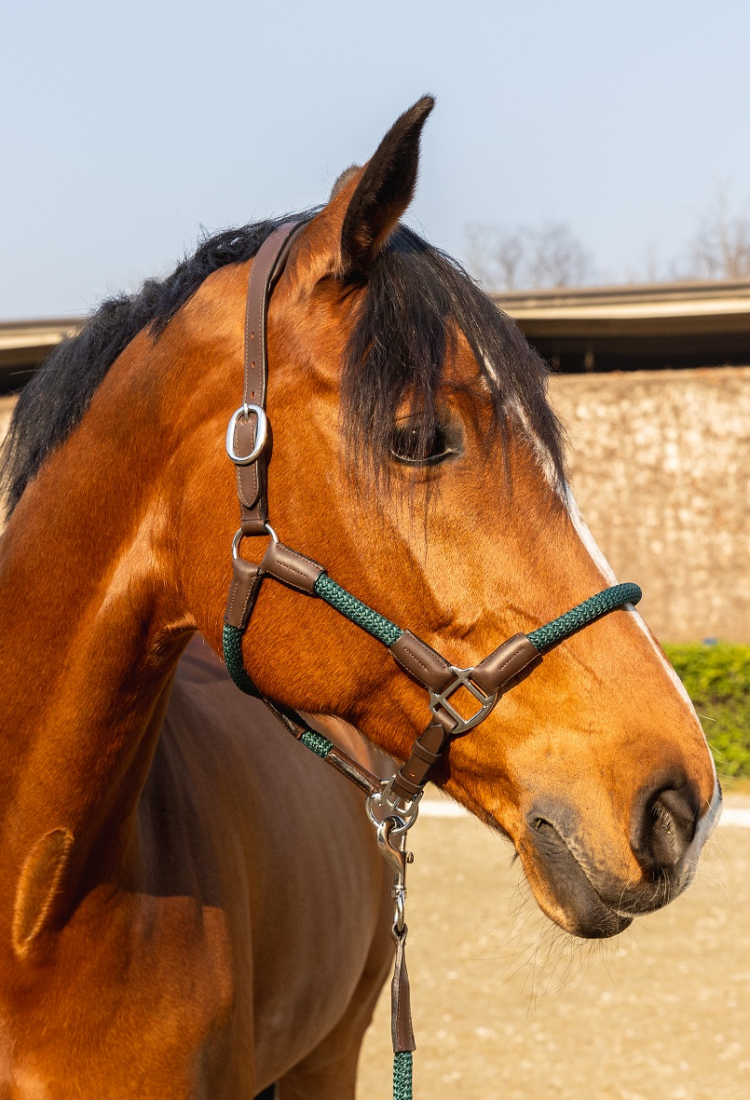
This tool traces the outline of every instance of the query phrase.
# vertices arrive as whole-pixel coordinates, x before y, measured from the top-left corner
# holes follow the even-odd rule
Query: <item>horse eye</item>
[[[415,465],[426,465],[435,464],[458,452],[458,448],[452,445],[445,430],[440,424],[436,424],[429,433],[424,433],[420,425],[406,424],[395,427],[391,449],[392,455],[398,462]]]

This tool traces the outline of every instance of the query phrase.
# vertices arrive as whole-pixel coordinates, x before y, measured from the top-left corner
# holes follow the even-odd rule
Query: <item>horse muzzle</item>
[[[607,938],[627,929],[635,916],[647,914],[661,908],[685,890],[695,873],[698,855],[715,822],[720,801],[720,791],[702,816],[696,795],[690,784],[675,781],[656,785],[635,799],[626,856],[621,849],[614,859],[595,843],[587,841],[577,814],[565,803],[536,802],[526,815],[526,834],[519,850],[528,877],[540,906],[553,921],[570,933],[585,938]]]

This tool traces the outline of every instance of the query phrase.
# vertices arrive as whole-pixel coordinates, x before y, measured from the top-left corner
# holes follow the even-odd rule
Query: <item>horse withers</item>
[[[12,512],[0,549],[3,768],[0,785],[0,1097],[247,1098],[279,1079],[281,1099],[352,1097],[358,1046],[389,962],[388,886],[356,792],[281,732],[204,657],[179,658],[197,630],[218,654],[237,516],[235,477],[224,451],[225,425],[238,404],[248,272],[255,254],[278,223],[267,222],[211,237],[166,280],[102,305],[79,336],[60,347],[19,398],[6,454],[6,480]],[[566,489],[559,429],[545,397],[545,367],[514,327],[454,262],[399,223],[415,189],[421,129],[433,103],[426,97],[397,121],[365,167],[351,171],[327,206],[306,215],[273,291],[268,317],[270,456],[267,485],[273,526],[285,543],[324,565],[332,577],[391,620],[402,623],[461,668],[472,667],[511,633],[531,630],[595,592],[610,580]],[[610,936],[685,889],[720,802],[715,772],[698,720],[655,640],[633,609],[626,607],[569,639],[517,680],[482,726],[453,741],[434,778],[448,793],[513,842],[539,904],[560,927],[582,937]],[[262,587],[241,657],[259,692],[283,706],[353,727],[388,754],[405,760],[428,717],[425,693],[373,639],[324,604],[278,584]],[[245,539],[241,553],[259,562],[269,540]]]

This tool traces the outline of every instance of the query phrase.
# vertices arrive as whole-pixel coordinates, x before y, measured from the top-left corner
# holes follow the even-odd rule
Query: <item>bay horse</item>
[[[218,660],[237,513],[235,478],[222,447],[227,420],[237,404],[248,270],[276,221],[210,237],[170,277],[103,305],[78,336],[62,345],[20,396],[7,445],[5,475],[11,513],[0,547],[2,769],[0,776],[0,1095],[1,1099],[249,1098],[278,1080],[281,1100],[352,1098],[358,1049],[391,956],[387,878],[357,795],[232,686]],[[415,191],[421,130],[434,102],[427,96],[397,120],[365,167],[350,170],[325,207],[307,214],[272,294],[268,316],[268,417],[274,428],[267,490],[277,532],[380,613],[405,623],[459,666],[470,666],[513,631],[533,629],[599,589],[607,575],[566,487],[559,428],[546,399],[544,365],[512,324],[453,261],[399,223]],[[454,741],[435,778],[442,788],[514,844],[539,905],[562,928],[581,937],[610,936],[685,889],[719,807],[720,792],[701,726],[660,649],[631,606],[567,640],[517,683],[480,728]],[[245,667],[263,696],[334,725],[354,746],[358,733],[395,759],[406,759],[426,716],[424,692],[373,639],[324,604],[276,583],[262,588],[242,651]],[[242,547],[257,562],[267,539]],[[209,648],[185,650],[199,631]]]

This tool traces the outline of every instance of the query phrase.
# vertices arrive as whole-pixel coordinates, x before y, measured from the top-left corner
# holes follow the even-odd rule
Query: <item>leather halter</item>
[[[242,522],[233,543],[233,573],[225,617],[224,647],[226,664],[237,684],[247,692],[259,695],[245,671],[240,647],[263,579],[269,576],[306,595],[319,596],[386,645],[399,666],[428,691],[433,719],[414,745],[409,759],[385,785],[335,747],[327,749],[324,757],[369,794],[368,810],[375,804],[384,816],[393,815],[404,822],[412,820],[432,768],[441,759],[453,737],[467,732],[485,720],[503,691],[523,671],[540,660],[542,651],[623,604],[638,602],[642,595],[637,585],[623,584],[606,590],[528,636],[520,632],[506,641],[473,668],[459,669],[408,630],[404,631],[331,581],[323,566],[281,543],[268,523],[267,470],[270,433],[265,408],[267,373],[267,312],[270,295],[295,239],[305,223],[288,221],[277,228],[264,242],[251,265],[247,299],[243,403],[232,416],[227,433],[227,451],[236,468]],[[272,539],[259,565],[243,560],[238,553],[243,537],[266,534]],[[298,739],[321,738],[307,727],[298,714],[263,700]],[[476,713],[465,719],[450,703],[452,695],[464,687],[478,703]]]
[[[451,738],[474,728],[487,717],[504,689],[524,670],[540,660],[543,651],[626,602],[635,603],[642,597],[639,587],[630,584],[618,585],[596,595],[532,633],[515,635],[473,668],[459,669],[409,631],[404,631],[338,585],[318,563],[280,543],[268,521],[267,470],[270,433],[265,408],[267,372],[266,320],[269,296],[302,223],[289,222],[276,229],[261,246],[251,268],[248,290],[245,341],[245,381],[243,403],[231,417],[226,440],[228,456],[235,463],[242,521],[233,543],[233,576],[228,597],[223,639],[225,662],[234,682],[245,692],[259,696],[290,732],[367,793],[366,809],[376,828],[379,849],[393,870],[395,966],[391,990],[391,1025],[394,1056],[394,1099],[411,1100],[411,1056],[416,1047],[411,1020],[409,983],[405,960],[407,929],[404,916],[406,866],[413,856],[405,850],[406,832],[414,823],[423,791],[431,770],[448,749]],[[414,744],[408,761],[385,784],[326,739],[309,728],[297,713],[277,706],[258,692],[247,674],[242,654],[242,642],[263,578],[269,576],[300,592],[320,598],[386,645],[401,668],[427,690],[433,719]],[[238,553],[243,537],[268,534],[272,538],[259,565],[245,561]],[[474,715],[466,719],[451,705],[451,696],[464,687],[479,705]]]

